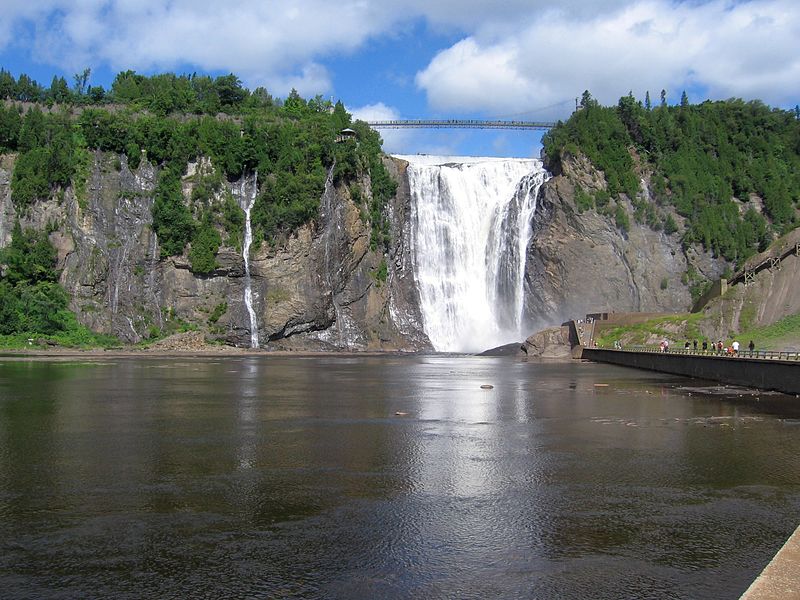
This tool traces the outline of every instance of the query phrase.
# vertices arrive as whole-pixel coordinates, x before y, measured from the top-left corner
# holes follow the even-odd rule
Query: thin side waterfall
[[[335,160],[328,172],[322,199],[322,215],[326,222],[325,227],[325,267],[326,279],[335,313],[338,342],[339,347],[346,347],[345,330],[345,325],[341,308],[338,301],[333,276],[335,266],[332,261],[331,250],[331,239],[335,232],[336,222],[334,211],[334,205],[335,189],[333,183],[333,175],[335,168]]]
[[[246,178],[243,177],[241,193],[242,208],[245,214],[245,234],[243,246],[243,257],[245,268],[245,281],[244,300],[248,313],[250,322],[251,342],[251,348],[259,348],[259,340],[257,319],[252,300],[253,296],[252,292],[249,255],[252,242],[251,211],[255,202],[257,194],[257,183],[258,171],[254,174],[252,190],[249,198],[246,194]]]
[[[547,176],[540,161],[535,159],[462,158],[426,156],[401,156],[409,162],[408,174],[411,196],[411,239],[414,267],[425,331],[437,351],[458,352],[475,352],[521,340],[526,336],[524,319],[524,282],[526,250],[530,240],[537,193]]]

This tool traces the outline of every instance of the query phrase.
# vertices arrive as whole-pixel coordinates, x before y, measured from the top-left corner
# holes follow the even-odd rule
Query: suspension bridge
[[[547,130],[555,126],[556,122],[540,121],[500,120],[460,120],[456,119],[446,120],[407,120],[384,120],[366,121],[369,126],[376,129],[403,129],[407,128],[416,129],[442,129],[446,128],[455,129],[503,129],[526,130]]]

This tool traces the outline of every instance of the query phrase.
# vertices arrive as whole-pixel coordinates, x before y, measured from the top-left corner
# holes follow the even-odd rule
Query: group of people
[[[729,346],[723,345],[722,339],[715,342],[707,340],[702,341],[701,349],[705,353],[710,351],[715,353],[735,356],[739,354],[740,343],[734,338]],[[684,349],[688,351],[691,349],[696,353],[698,350],[698,340],[691,342],[687,339],[684,345]],[[667,352],[669,347],[669,341],[665,339],[661,343],[661,352]],[[750,340],[748,346],[748,350],[752,353],[755,348],[754,340]]]

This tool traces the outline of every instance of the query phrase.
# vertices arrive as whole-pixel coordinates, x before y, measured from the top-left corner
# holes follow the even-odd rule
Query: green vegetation
[[[797,347],[800,346],[800,313],[798,313],[784,318],[768,326],[758,328],[754,327],[745,328],[739,336],[741,342],[745,344],[752,340],[754,341],[757,349],[776,350],[781,350],[790,345]]]
[[[768,245],[774,234],[782,234],[798,225],[797,209],[800,198],[800,123],[794,111],[772,109],[758,101],[746,102],[736,99],[692,105],[685,101],[678,106],[668,106],[665,101],[653,108],[636,100],[629,94],[614,107],[602,107],[585,91],[579,109],[570,118],[549,131],[543,138],[544,150],[551,168],[559,169],[563,159],[583,153],[604,173],[611,199],[625,193],[634,204],[636,219],[671,234],[678,231],[678,226],[667,207],[686,218],[686,227],[682,234],[684,244],[697,243],[731,261],[740,262]],[[753,194],[762,200],[766,218],[751,208],[742,214],[734,198],[747,202]],[[650,174],[650,191],[656,206],[637,197],[640,176]],[[605,193],[596,193],[594,203],[599,210],[609,202]],[[590,205],[583,192],[575,195],[580,210],[586,210]],[[616,214],[618,227],[624,228]]]
[[[12,197],[19,210],[72,184],[85,208],[90,150],[102,150],[126,156],[129,168],[137,169],[144,158],[159,168],[152,221],[164,256],[181,254],[190,242],[193,248],[192,266],[200,274],[214,269],[212,257],[222,242],[241,245],[240,210],[233,199],[218,200],[223,177],[231,182],[258,172],[259,193],[251,215],[256,240],[273,244],[316,217],[328,170],[334,168],[335,183],[350,184],[370,176],[371,192],[364,209],[373,231],[372,247],[387,246],[389,233],[384,207],[396,188],[381,160],[381,138],[363,122],[353,123],[340,101],[334,104],[321,98],[303,99],[294,91],[283,101],[271,97],[262,87],[250,93],[233,74],[219,77],[160,75],[145,77],[129,70],[118,74],[110,90],[88,86],[88,70],[77,76],[73,90],[57,77],[47,90],[23,74],[17,81],[7,71],[0,71],[0,99],[61,106],[46,113],[36,106],[26,112],[16,105],[0,106],[0,151],[19,152],[12,179]],[[195,180],[191,199],[183,198],[182,183],[189,161],[209,157],[214,169]],[[349,126],[356,131],[355,139],[336,143],[340,131]],[[210,228],[226,232],[225,239],[217,242]],[[76,105],[83,105],[78,117],[69,111]]]
[[[624,345],[645,345],[653,340],[669,339],[673,342],[688,339],[702,339],[699,327],[704,317],[703,313],[688,313],[665,317],[658,317],[635,325],[616,327],[601,330],[596,340],[598,347],[612,347],[615,340],[622,340]]]
[[[388,268],[387,263],[385,258],[383,258],[374,273],[374,278],[379,288],[387,281],[388,275]]]
[[[38,232],[31,229],[23,230],[17,221],[14,228],[10,245],[0,251],[0,263],[4,264],[3,274],[0,278],[0,346],[16,348],[53,344],[68,346],[116,345],[119,341],[108,336],[99,336],[78,323],[74,313],[68,310],[68,294],[57,282],[56,253],[48,238],[48,231]]]
[[[35,202],[55,198],[62,202],[71,186],[81,210],[89,206],[88,184],[95,152],[108,152],[102,170],[138,169],[146,161],[157,169],[152,214],[162,258],[187,252],[191,268],[195,274],[210,274],[218,267],[216,256],[222,244],[241,250],[245,215],[224,182],[252,181],[257,172],[258,194],[251,214],[255,243],[277,244],[318,216],[319,206],[329,172],[335,185],[352,186],[363,219],[372,227],[372,249],[389,249],[389,228],[385,207],[396,188],[382,161],[381,138],[363,122],[354,122],[340,101],[334,104],[319,97],[306,100],[294,91],[284,100],[273,98],[265,89],[247,90],[233,73],[217,77],[165,74],[146,77],[129,70],[118,74],[109,90],[89,85],[90,70],[75,75],[72,88],[62,77],[54,77],[48,89],[26,75],[15,77],[0,68],[0,154],[16,153],[11,181],[12,201],[23,216]],[[57,281],[55,255],[45,233],[18,230],[10,247],[0,254],[0,263],[7,265],[0,281],[0,335],[10,336],[2,343],[27,346],[29,338],[54,340],[69,345],[119,343],[92,336],[67,309],[68,297]],[[191,327],[172,318],[162,331],[152,326],[151,337],[158,337]],[[210,315],[209,324],[214,325],[228,307],[222,304]],[[337,140],[341,130],[349,127],[356,131],[353,139]],[[148,200],[124,191],[120,195],[133,202]],[[197,160],[197,172],[188,176],[187,166]],[[367,180],[372,187],[361,190]],[[189,197],[183,192],[191,185]]]
[[[707,316],[702,313],[688,313],[665,317],[660,317],[635,325],[602,329],[596,340],[598,347],[613,347],[614,341],[622,340],[623,346],[657,344],[661,339],[666,338],[672,341],[675,348],[682,347],[682,343],[685,339],[702,341],[704,337],[700,331]],[[751,339],[755,342],[757,349],[781,351],[788,346],[800,346],[800,314],[788,316],[768,326],[754,327],[755,308],[747,303],[743,308],[740,316],[741,332],[729,332],[722,341],[727,344],[735,336],[744,347]]]
[[[208,325],[215,325],[219,320],[227,311],[228,307],[227,303],[224,302],[217,305],[208,319]]]

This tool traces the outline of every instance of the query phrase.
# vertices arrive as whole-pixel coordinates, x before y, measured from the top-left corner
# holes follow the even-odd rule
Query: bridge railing
[[[739,358],[747,358],[773,360],[796,361],[800,362],[800,352],[796,351],[775,351],[755,350],[751,351],[747,349],[738,351],[738,353],[728,353],[724,348],[722,351],[712,350],[677,348],[664,351],[658,346],[632,345],[619,348],[601,348],[604,350],[612,350],[632,352],[662,353],[703,356],[734,359]]]
[[[447,120],[427,119],[405,119],[401,120],[378,120],[366,121],[370,127],[381,129],[418,128],[452,128],[475,129],[509,129],[532,130],[546,130],[554,127],[556,122],[536,121],[502,120],[475,120],[451,119]]]

